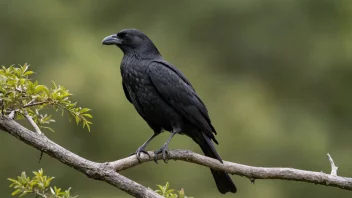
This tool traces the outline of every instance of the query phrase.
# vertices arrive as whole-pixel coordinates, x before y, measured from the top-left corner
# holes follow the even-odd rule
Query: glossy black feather
[[[123,88],[126,98],[132,103],[136,110],[154,131],[157,135],[163,130],[184,134],[190,137],[199,145],[206,156],[217,159],[222,162],[221,156],[217,153],[212,141],[218,143],[214,136],[216,132],[212,124],[206,107],[187,78],[177,68],[165,61],[151,40],[143,33],[137,30],[131,29],[125,29],[116,34],[107,37],[103,40],[103,44],[110,45],[115,44],[125,53],[121,65],[121,71]],[[232,192],[235,193],[237,189],[227,173],[211,169],[218,190],[222,193]],[[140,147],[143,151],[149,140]]]
[[[126,97],[129,102],[132,103],[132,101],[130,97],[126,87],[124,83],[122,81],[123,90]]]
[[[168,104],[188,121],[195,126],[199,126],[200,130],[206,134],[209,138],[214,140],[214,142],[218,143],[214,136],[213,132],[213,128],[210,122],[207,110],[203,102],[200,100],[195,91],[189,82],[176,68],[164,61],[161,64],[160,61],[152,61],[148,67],[148,73],[151,80],[153,84],[160,94]]]

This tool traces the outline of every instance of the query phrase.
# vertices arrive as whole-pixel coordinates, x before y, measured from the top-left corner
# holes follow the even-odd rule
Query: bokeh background
[[[52,126],[57,132],[45,132],[55,142],[88,159],[101,162],[110,161],[125,157],[136,150],[153,132],[139,116],[123,94],[119,66],[122,56],[121,51],[115,47],[101,45],[101,39],[124,28],[135,28],[143,30],[155,43],[165,58],[184,72],[207,105],[213,122],[218,132],[217,140],[221,143],[216,147],[223,159],[254,166],[287,167],[330,173],[330,165],[326,155],[330,152],[339,168],[339,175],[352,177],[352,24],[352,0],[250,0],[228,1],[224,0],[182,1],[148,1],[80,0],[73,1],[43,0],[0,0],[0,65],[31,63],[31,69],[37,72],[34,78],[47,85],[52,81],[65,86],[74,94],[73,99],[83,106],[93,109],[94,123],[90,133],[56,113],[57,122]],[[351,197],[351,192],[312,184],[272,180],[257,180],[253,186],[247,178],[232,176],[239,189],[237,194],[222,195],[218,193],[208,168],[179,161],[172,161],[168,164],[147,163],[121,173],[144,185],[155,189],[157,184],[165,184],[168,180],[173,188],[185,188],[185,193],[196,198],[231,197],[251,198],[338,197]],[[102,182],[93,180],[45,155],[38,165],[39,152],[5,133],[0,133],[0,196],[4,198],[11,197],[6,178],[18,176],[21,171],[31,172],[43,167],[47,174],[57,177],[53,184],[64,188],[73,187],[72,192],[86,198],[130,197],[123,192]],[[196,152],[201,152],[197,145],[185,136],[177,136],[171,143],[170,148],[190,149]],[[158,149],[169,136],[166,132],[150,144],[149,150]]]

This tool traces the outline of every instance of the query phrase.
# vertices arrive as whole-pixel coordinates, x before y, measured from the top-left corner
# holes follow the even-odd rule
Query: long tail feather
[[[214,178],[215,181],[218,189],[220,193],[224,194],[228,192],[236,193],[237,189],[235,185],[229,176],[226,172],[210,169]],[[210,138],[203,134],[203,141],[199,141],[199,139],[197,142],[200,146],[202,150],[205,155],[212,158],[217,159],[221,162],[222,162],[222,160],[220,156],[215,149],[214,145],[210,139]]]

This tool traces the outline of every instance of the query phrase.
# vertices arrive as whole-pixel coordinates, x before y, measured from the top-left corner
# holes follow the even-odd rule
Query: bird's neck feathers
[[[130,48],[122,48],[122,52],[123,51],[125,56],[130,57],[134,56],[135,58],[140,59],[154,59],[162,56],[154,44],[150,41],[151,42],[145,43],[137,48],[134,49]]]

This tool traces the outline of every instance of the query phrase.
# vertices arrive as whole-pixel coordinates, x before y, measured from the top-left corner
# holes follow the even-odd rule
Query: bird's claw
[[[169,150],[167,146],[168,145],[165,145],[158,150],[154,152],[155,156],[154,154],[154,159],[155,163],[159,163],[157,162],[158,158],[158,154],[162,153],[162,158],[165,163],[168,163],[167,155],[169,155]]]
[[[140,158],[141,153],[143,153],[147,155],[148,155],[149,159],[151,157],[149,153],[145,150],[145,147],[141,146],[143,147],[139,147],[136,151],[135,153],[131,153],[130,156],[135,155],[136,155],[136,156],[139,162],[140,160],[141,162],[141,156]]]

